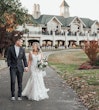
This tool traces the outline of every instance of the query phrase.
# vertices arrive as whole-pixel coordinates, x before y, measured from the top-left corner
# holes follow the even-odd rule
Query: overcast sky
[[[70,16],[76,16],[80,17],[89,18],[93,20],[98,20],[99,22],[99,0],[65,0],[68,4],[70,6],[69,11],[70,9]],[[60,13],[60,4],[61,4],[63,0],[20,0],[22,4],[22,6],[26,8],[27,10],[28,8],[29,13],[32,14],[33,8],[33,4],[39,4],[40,6],[41,14],[57,15],[61,14]]]

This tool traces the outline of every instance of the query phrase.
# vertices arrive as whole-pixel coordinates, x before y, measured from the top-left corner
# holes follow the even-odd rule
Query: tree
[[[91,41],[85,41],[84,45],[85,43],[84,50],[84,51],[90,60],[90,62],[93,66],[94,65],[97,59],[97,56],[99,52],[98,43],[98,41],[93,40]]]
[[[0,0],[0,54],[1,52],[3,56],[4,54],[4,52],[7,46],[8,48],[9,44],[10,46],[13,40],[12,39],[13,36],[14,38],[14,34],[18,33],[16,32],[12,32],[15,31],[16,27],[19,25],[21,25],[25,23],[30,20],[28,15],[27,13],[28,11],[22,7],[22,3],[21,5],[20,0]]]
[[[12,22],[13,25],[14,22],[15,25],[19,24],[23,24],[27,19],[27,15],[26,17],[27,13],[27,10],[23,8],[19,0],[0,0],[0,25],[5,26],[5,25],[7,25],[7,26],[8,27],[12,25],[9,25],[6,24],[10,24],[8,23]],[[11,18],[10,22],[8,22],[6,21],[10,18]]]

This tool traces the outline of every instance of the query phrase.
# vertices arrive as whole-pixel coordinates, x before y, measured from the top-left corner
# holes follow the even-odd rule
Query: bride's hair
[[[33,41],[32,46],[36,45],[37,47],[37,51],[40,52],[41,52],[40,46],[38,42],[34,42]],[[34,49],[33,50],[34,52]]]

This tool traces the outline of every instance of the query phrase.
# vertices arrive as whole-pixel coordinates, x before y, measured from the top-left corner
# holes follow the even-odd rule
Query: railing
[[[40,30],[39,32],[33,31],[35,32],[31,31],[33,32],[29,32],[29,34],[42,34],[42,32]]]
[[[48,32],[36,31],[29,31],[29,34],[36,34],[40,35],[38,34],[43,35],[51,35],[55,34],[57,36],[66,36],[66,33],[58,33],[58,34],[54,32],[52,34]],[[74,34],[70,33],[72,34],[67,34],[67,36],[94,36],[94,37],[99,35],[97,34],[83,34],[77,33],[79,34]]]
[[[68,36],[64,35],[46,35],[34,33],[30,33],[32,34],[25,34],[23,35],[24,39],[26,36],[29,40],[29,38],[38,37],[43,39],[41,40],[48,39],[54,40],[53,39],[53,38],[63,40],[87,40],[87,39],[91,40],[95,40],[99,39],[99,36],[70,36],[66,35]]]

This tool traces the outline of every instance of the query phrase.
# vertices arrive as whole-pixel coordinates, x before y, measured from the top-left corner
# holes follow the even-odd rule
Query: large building
[[[81,18],[77,16],[71,17],[70,15],[69,8],[70,8],[68,4],[67,4],[65,0],[63,0],[60,6],[60,14],[58,15],[51,15],[41,14],[40,7],[40,5],[38,4],[34,4],[33,9],[33,14],[31,15],[29,15],[31,21],[36,22],[34,23],[29,23],[25,24],[25,28],[24,26],[18,26],[18,30],[28,30],[28,33],[23,35],[26,45],[27,46],[31,45],[32,42],[35,41],[39,42],[41,46],[45,46],[43,45],[50,46],[48,45],[52,46],[59,45],[57,46],[63,45],[68,47],[72,40],[72,43],[76,42],[77,46],[78,45],[83,41],[86,39],[92,40],[94,37],[98,39],[99,27],[99,22],[96,20],[92,20],[89,18]]]

